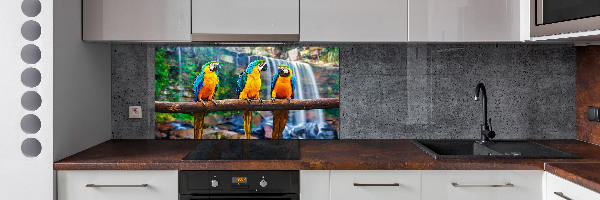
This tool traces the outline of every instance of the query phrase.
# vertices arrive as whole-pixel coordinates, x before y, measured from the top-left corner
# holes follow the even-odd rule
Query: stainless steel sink
[[[497,141],[492,141],[481,143],[475,140],[411,140],[415,145],[436,159],[453,158],[503,158],[526,159],[573,159],[580,158],[579,156],[561,151],[532,141],[507,141],[503,140]]]

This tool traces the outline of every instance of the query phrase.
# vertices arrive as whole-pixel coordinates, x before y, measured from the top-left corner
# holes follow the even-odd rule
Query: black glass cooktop
[[[300,158],[299,145],[298,140],[202,140],[200,144],[183,158],[183,160],[299,160]]]

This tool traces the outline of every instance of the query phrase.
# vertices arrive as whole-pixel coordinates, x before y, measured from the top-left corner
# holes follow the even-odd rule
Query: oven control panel
[[[243,193],[287,193],[291,194],[299,192],[299,171],[179,171],[179,186],[180,194],[220,194]]]

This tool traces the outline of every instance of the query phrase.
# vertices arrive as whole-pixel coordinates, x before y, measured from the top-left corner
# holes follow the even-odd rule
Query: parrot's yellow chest
[[[204,74],[204,79],[202,87],[198,95],[201,99],[207,99],[209,100],[214,98],[215,93],[215,89],[219,82],[217,75],[215,72],[210,71]]]
[[[242,93],[244,93],[248,96],[246,97],[252,99],[255,98],[259,98],[259,93],[261,86],[261,82],[260,73],[256,67],[252,72],[253,73],[248,74],[246,83]]]
[[[289,75],[291,76],[283,77],[279,76],[273,88],[273,94],[274,98],[282,99],[291,98],[292,96],[293,90],[291,82],[291,77],[293,76]]]

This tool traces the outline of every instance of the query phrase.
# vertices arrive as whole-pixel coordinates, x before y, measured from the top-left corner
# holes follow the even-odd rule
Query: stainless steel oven
[[[531,36],[535,37],[555,35],[573,33],[587,31],[591,31],[600,29],[600,0],[531,0]]]
[[[254,199],[285,200],[299,200],[299,171],[179,171],[179,190],[180,200],[203,200],[208,199],[231,200]]]

